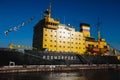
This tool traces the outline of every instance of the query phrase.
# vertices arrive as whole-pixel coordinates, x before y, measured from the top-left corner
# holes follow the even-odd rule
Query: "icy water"
[[[24,73],[20,73],[4,74],[0,74],[0,80],[120,80],[120,69],[119,71],[117,70],[88,70],[82,71],[82,70],[80,71],[69,71],[53,72],[36,72]]]

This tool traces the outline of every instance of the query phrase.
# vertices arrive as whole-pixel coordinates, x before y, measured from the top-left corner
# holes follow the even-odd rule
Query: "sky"
[[[36,24],[43,18],[43,13],[48,7],[49,9],[49,5],[50,1],[52,4],[52,8],[51,17],[60,20],[60,23],[66,24],[70,24],[72,26],[78,31],[80,30],[79,24],[82,22],[90,24],[91,32],[91,36],[96,38],[97,40],[97,30],[98,16],[100,19],[100,23],[101,37],[105,38],[108,43],[109,44],[114,47],[118,49],[120,49],[120,7],[120,1],[118,0],[0,0],[0,47],[9,47],[10,42],[11,43],[29,46],[32,46],[33,34],[33,29]],[[16,31],[9,32],[7,36],[3,33],[7,30],[14,27],[19,25],[23,23],[24,22],[26,22],[25,25],[18,30]],[[27,23],[28,19],[32,18],[30,17],[34,17],[34,19],[29,23]]]

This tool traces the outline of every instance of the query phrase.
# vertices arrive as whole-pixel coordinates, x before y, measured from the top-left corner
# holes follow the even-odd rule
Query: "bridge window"
[[[104,48],[107,48],[107,46],[104,46]]]

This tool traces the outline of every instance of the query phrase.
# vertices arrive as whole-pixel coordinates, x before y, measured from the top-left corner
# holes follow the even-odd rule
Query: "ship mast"
[[[51,11],[52,5],[50,1],[49,10],[51,14]]]
[[[98,16],[98,24],[97,22],[98,30],[98,41],[100,41],[100,20]]]
[[[45,17],[50,18],[51,16],[51,1],[49,7],[44,13],[45,13]]]

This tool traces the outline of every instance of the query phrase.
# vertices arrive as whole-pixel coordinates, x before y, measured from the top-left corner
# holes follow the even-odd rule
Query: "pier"
[[[27,65],[15,66],[5,66],[0,68],[0,73],[13,73],[28,72],[35,72],[50,71],[66,71],[81,70],[98,70],[102,69],[107,70],[111,69],[120,70],[120,65],[118,64],[111,64],[107,65],[105,64],[99,65],[94,64],[90,65],[72,65],[68,66],[64,65],[33,65],[25,66]]]

